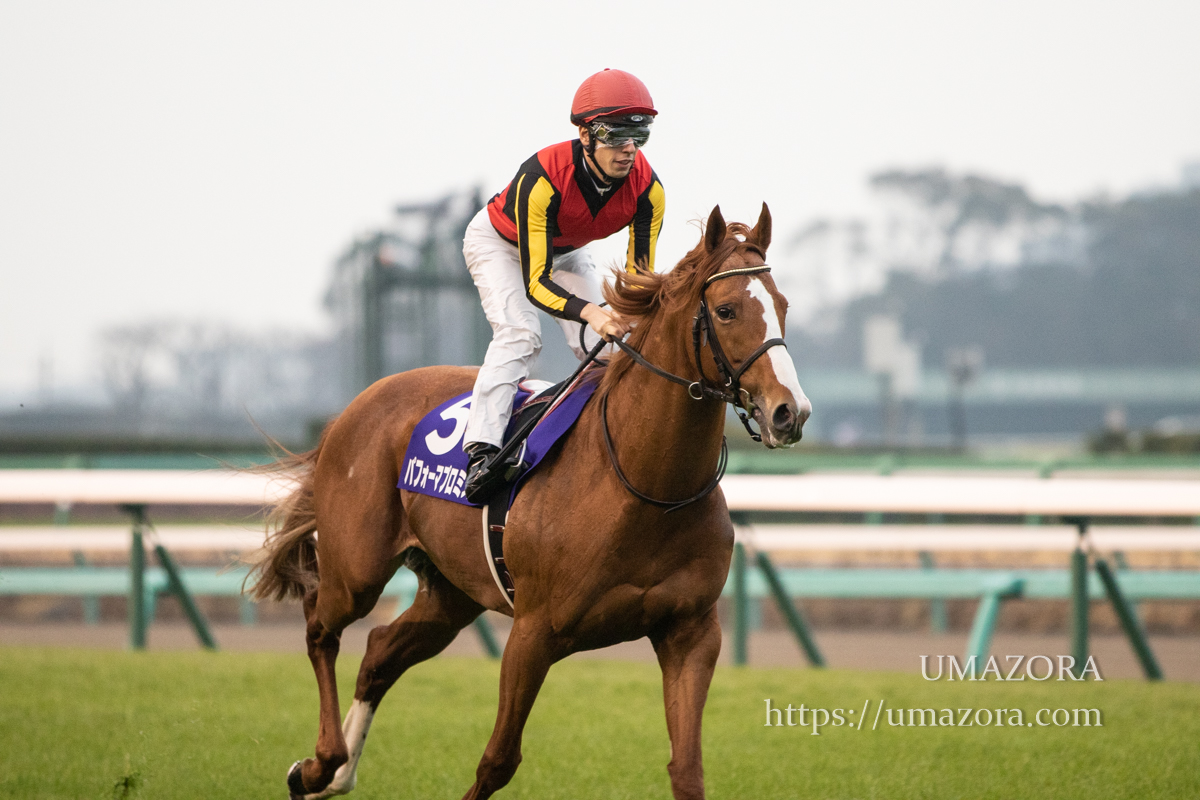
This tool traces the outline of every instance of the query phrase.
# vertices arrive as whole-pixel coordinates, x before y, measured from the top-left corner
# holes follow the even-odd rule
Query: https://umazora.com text
[[[1103,727],[1103,714],[1099,708],[1042,708],[1029,710],[1003,707],[909,708],[891,708],[884,699],[864,701],[862,708],[828,708],[776,703],[773,699],[765,699],[765,727],[793,727],[802,729],[814,736],[819,736],[831,729],[851,731],[876,731],[882,728],[935,727],[1003,727],[1024,729],[1054,727]]]
[[[1030,709],[1001,707],[893,708],[883,699],[866,699],[860,707],[809,707],[804,704],[780,703],[768,697],[765,702],[765,727],[790,727],[803,729],[815,737],[832,730],[857,731],[917,727],[988,727],[1028,729],[1074,727],[1103,727],[1103,712],[1097,708],[1044,708]],[[972,681],[1081,681],[1089,676],[1098,681],[1103,680],[1092,656],[1077,672],[1073,657],[1023,656],[990,657],[980,669],[974,656],[961,662],[954,656],[921,656],[921,674],[926,681]]]

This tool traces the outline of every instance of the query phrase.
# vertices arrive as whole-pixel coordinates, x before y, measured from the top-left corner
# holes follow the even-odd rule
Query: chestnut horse
[[[365,389],[325,431],[317,449],[289,460],[299,488],[275,510],[276,524],[257,565],[256,597],[301,597],[307,624],[307,648],[319,687],[320,721],[314,757],[295,764],[287,775],[291,797],[322,798],[350,791],[370,723],[384,695],[406,669],[439,653],[486,608],[514,619],[503,654],[496,724],[465,798],[488,798],[510,781],[519,765],[522,730],[550,665],[573,653],[649,636],[660,663],[671,753],[668,769],[675,798],[702,798],[701,717],[722,638],[715,606],[727,576],[735,535],[720,489],[670,513],[632,494],[668,501],[692,498],[712,483],[722,455],[725,408],[719,394],[736,396],[758,424],[767,447],[788,446],[798,441],[811,408],[781,339],[787,304],[764,265],[772,225],[765,203],[756,227],[728,224],[715,207],[700,243],[668,274],[620,273],[605,294],[616,311],[638,321],[628,343],[649,363],[684,380],[680,385],[638,365],[622,352],[613,356],[595,396],[571,431],[528,480],[509,513],[504,552],[516,591],[512,609],[491,575],[482,544],[480,510],[396,488],[409,436],[427,411],[474,386],[475,368],[431,367],[393,375]],[[399,566],[408,565],[420,578],[415,601],[393,623],[371,630],[352,703],[341,725],[334,667],[342,630],[369,612]],[[709,333],[693,342],[693,321],[704,301],[711,310]],[[719,376],[722,364],[737,371],[731,389]]]

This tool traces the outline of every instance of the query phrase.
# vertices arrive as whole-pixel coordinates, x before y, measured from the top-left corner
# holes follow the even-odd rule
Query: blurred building
[[[468,192],[450,194],[436,201],[399,205],[386,225],[357,238],[337,260],[324,302],[334,321],[338,389],[343,405],[376,380],[393,373],[429,365],[479,365],[492,336],[462,254],[463,235],[471,219],[482,206],[478,189]]]

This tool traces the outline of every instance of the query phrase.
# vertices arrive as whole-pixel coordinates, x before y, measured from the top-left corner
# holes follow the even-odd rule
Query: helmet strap
[[[585,151],[587,158],[594,170],[605,183],[610,185],[615,182],[616,178],[607,174],[599,164],[595,157],[595,153],[597,146],[597,141],[595,136],[589,129],[588,134],[588,143],[585,147]]]

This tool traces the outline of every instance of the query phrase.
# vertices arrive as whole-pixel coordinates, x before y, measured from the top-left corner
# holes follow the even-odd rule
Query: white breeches
[[[498,234],[492,225],[486,207],[473,218],[466,231],[463,249],[466,264],[479,291],[484,312],[493,330],[493,336],[473,389],[470,415],[463,443],[484,442],[500,446],[508,422],[518,383],[528,377],[532,365],[541,349],[541,330],[538,309],[528,300],[517,248]],[[601,278],[586,246],[553,258],[553,281],[566,290],[585,300],[598,304],[603,300]],[[580,349],[580,323],[558,319],[570,347],[581,360],[588,351]],[[586,329],[585,342],[590,350],[600,338],[585,324]]]

